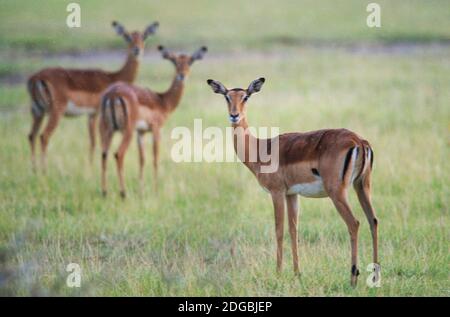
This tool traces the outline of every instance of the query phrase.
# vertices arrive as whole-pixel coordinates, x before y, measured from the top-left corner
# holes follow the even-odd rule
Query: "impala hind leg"
[[[373,247],[373,263],[379,264],[378,259],[378,220],[376,216],[371,201],[370,186],[370,173],[368,173],[362,177],[362,179],[355,181],[354,187],[361,205],[369,223],[372,237]]]
[[[277,246],[277,272],[280,273],[282,268],[283,254],[283,244],[284,222],[285,196],[281,193],[271,193],[274,208],[276,236]]]
[[[292,255],[293,259],[293,263],[294,273],[298,275],[299,274],[298,253],[298,233],[297,229],[298,217],[298,199],[297,195],[287,195],[286,198],[288,214],[289,231],[291,240]]]
[[[59,123],[60,119],[61,119],[62,113],[58,111],[54,111],[50,112],[48,121],[46,126],[43,132],[40,137],[41,139],[41,161],[44,172],[47,168],[47,149],[49,140],[55,129]]]
[[[90,140],[89,157],[89,161],[91,165],[93,164],[96,144],[96,133],[97,115],[95,114],[91,114],[93,115],[89,115],[88,120],[89,142]]]
[[[118,176],[119,177],[120,193],[121,197],[124,198],[126,197],[126,193],[123,173],[123,169],[124,157],[129,145],[132,138],[133,130],[129,129],[125,131],[124,130],[123,138],[118,150],[115,154]]]
[[[339,213],[345,222],[347,226],[350,237],[351,247],[351,285],[355,287],[357,283],[357,278],[359,274],[359,271],[357,267],[357,256],[358,236],[359,222],[353,215],[350,207],[348,202],[346,189],[341,189],[332,193],[330,197]]]
[[[158,129],[154,129],[153,134],[153,157],[154,177],[154,188],[156,192],[158,189],[158,167],[159,157],[160,137],[160,130]]]
[[[31,130],[28,136],[29,142],[30,142],[31,154],[31,162],[33,171],[36,171],[37,168],[36,163],[35,147],[36,141],[36,137],[38,134],[44,118],[44,114],[38,114],[40,115],[32,114],[32,121],[33,119]]]
[[[107,161],[108,154],[112,139],[113,135],[113,132],[107,128],[105,124],[102,122],[100,126],[100,133],[102,150],[101,159],[101,187],[103,196],[107,196],[107,181],[106,177]]]
[[[138,132],[137,139],[138,148],[139,152],[139,181],[141,194],[143,194],[144,176],[145,155],[144,144],[144,133],[142,132]]]

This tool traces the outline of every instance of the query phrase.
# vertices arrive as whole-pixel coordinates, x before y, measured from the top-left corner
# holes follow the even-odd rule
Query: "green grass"
[[[10,1],[0,3],[0,42],[1,52],[0,75],[5,83],[0,86],[0,281],[0,293],[10,295],[71,295],[286,296],[449,296],[449,201],[450,63],[450,49],[446,47],[396,54],[364,54],[341,49],[322,49],[302,46],[294,47],[266,40],[281,35],[305,40],[366,42],[381,39],[449,39],[448,14],[443,1],[379,2],[393,9],[383,11],[385,18],[380,35],[362,26],[355,27],[366,15],[364,5],[359,16],[358,1],[350,1],[337,7],[313,7],[313,2],[286,2],[280,7],[229,4],[217,1],[214,7],[197,2],[188,10],[183,2],[169,2],[179,10],[169,10],[146,1],[141,6],[105,7],[103,3],[80,1],[87,16],[80,31],[63,28],[65,7],[57,1],[46,7],[33,2]],[[119,197],[114,161],[109,161],[110,196],[106,199],[101,197],[99,186],[99,150],[94,166],[88,166],[87,118],[63,119],[50,142],[48,175],[32,174],[30,166],[27,136],[30,126],[29,102],[22,76],[48,65],[117,67],[120,60],[47,57],[23,52],[28,48],[51,51],[96,49],[123,45],[110,31],[108,23],[114,17],[135,28],[155,19],[162,21],[158,41],[191,51],[205,42],[211,49],[205,59],[194,64],[181,105],[164,127],[159,192],[153,192],[151,161],[147,164],[145,193],[139,194],[137,178],[137,149],[133,143],[126,157],[126,180],[129,196],[124,202]],[[359,250],[360,282],[356,289],[350,288],[350,249],[347,229],[329,200],[302,198],[299,225],[301,278],[292,273],[289,239],[286,231],[284,271],[278,276],[275,272],[275,246],[273,213],[270,198],[258,185],[251,173],[240,163],[173,163],[170,157],[171,131],[176,126],[193,127],[194,118],[203,118],[203,126],[228,127],[225,101],[211,92],[204,80],[216,78],[229,86],[245,86],[260,75],[268,79],[261,92],[249,101],[250,125],[280,127],[281,132],[346,127],[367,138],[374,148],[373,199],[380,223],[380,257],[382,268],[382,288],[372,290],[365,285],[365,268],[371,261],[371,240],[368,225],[353,193],[350,198],[356,217],[361,221]],[[174,67],[154,54],[146,57],[137,83],[160,91],[169,85]],[[73,290],[65,286],[66,265],[73,262],[82,266],[82,288]],[[151,145],[149,141],[147,151],[150,161]],[[411,16],[411,7],[419,9]],[[17,75],[20,80],[8,80]]]
[[[269,56],[255,54],[205,59],[194,66],[181,106],[165,126],[160,191],[158,195],[152,191],[150,165],[147,170],[147,186],[143,198],[137,193],[137,149],[133,145],[126,158],[126,181],[131,195],[123,203],[117,195],[117,181],[112,160],[109,171],[111,194],[106,200],[101,197],[99,189],[99,165],[91,167],[87,164],[87,135],[85,119],[64,120],[51,141],[48,176],[32,174],[29,165],[29,152],[26,137],[30,123],[25,91],[20,94],[17,112],[11,111],[1,118],[1,199],[0,242],[13,249],[9,264],[27,271],[27,283],[32,283],[40,292],[73,295],[348,295],[448,295],[448,245],[449,167],[445,160],[448,156],[449,82],[448,51],[440,58],[429,56],[362,56],[326,51],[305,50],[289,61],[276,54]],[[371,140],[375,151],[374,203],[380,219],[380,250],[383,269],[383,286],[377,290],[366,288],[363,274],[357,290],[348,287],[349,267],[349,244],[345,225],[328,200],[301,199],[300,250],[302,277],[296,279],[291,271],[288,236],[286,242],[285,271],[278,278],[275,273],[273,218],[270,198],[260,189],[252,175],[239,163],[210,163],[174,164],[170,158],[170,130],[179,125],[192,127],[194,118],[203,118],[203,125],[228,126],[224,101],[211,93],[203,80],[208,77],[220,79],[230,85],[245,85],[261,73],[269,79],[261,94],[252,98],[249,107],[250,122],[256,126],[280,126],[282,131],[303,131],[327,127],[348,127]],[[143,71],[139,81],[161,89],[167,85],[172,69],[168,62],[154,60]],[[371,246],[368,226],[352,193],[352,205],[361,223],[360,264],[363,269],[370,261]],[[60,285],[65,277],[64,267],[71,262],[81,263],[83,270],[83,287],[76,292]],[[15,292],[28,295],[31,286],[19,278]],[[154,81],[155,71],[166,82]],[[241,75],[232,69],[245,69],[246,73]]]

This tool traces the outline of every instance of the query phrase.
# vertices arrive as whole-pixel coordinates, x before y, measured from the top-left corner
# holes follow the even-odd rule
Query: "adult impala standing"
[[[277,270],[281,271],[283,254],[282,249],[285,202],[287,203],[287,211],[293,258],[294,271],[298,274],[297,231],[298,208],[297,201],[297,194],[308,197],[330,197],[346,224],[350,235],[351,245],[351,285],[356,286],[358,273],[357,264],[357,239],[359,223],[353,215],[347,197],[348,188],[353,184],[360,202],[370,225],[373,243],[373,262],[378,264],[377,229],[378,222],[371,201],[370,188],[371,184],[370,180],[373,163],[373,152],[368,142],[349,130],[343,129],[327,129],[302,133],[288,133],[277,136],[279,167],[274,173],[261,173],[261,168],[264,164],[258,154],[255,160],[250,160],[248,153],[255,150],[248,147],[252,144],[262,144],[273,140],[257,139],[249,132],[246,113],[246,103],[251,95],[259,92],[266,79],[260,78],[251,83],[247,89],[236,88],[229,90],[220,82],[209,79],[207,83],[211,86],[214,92],[225,96],[228,105],[229,117],[234,131],[240,129],[244,133],[235,133],[234,142],[237,155],[256,177],[260,185],[270,192],[274,206],[277,244]],[[239,142],[245,146],[243,151],[237,151]]]
[[[142,32],[127,32],[124,27],[117,22],[113,22],[112,25],[118,34],[124,38],[128,45],[128,57],[122,68],[114,73],[96,69],[87,69],[83,70],[60,68],[47,68],[40,71],[31,76],[28,81],[28,89],[32,102],[31,110],[33,122],[29,137],[32,158],[32,167],[36,169],[35,152],[35,141],[41,125],[46,114],[48,114],[48,122],[41,136],[42,164],[46,169],[46,156],[49,139],[57,126],[62,116],[76,116],[85,114],[89,116],[88,122],[90,139],[90,157],[92,162],[93,153],[95,149],[95,125],[102,92],[111,84],[118,81],[132,82],[136,79],[140,59],[143,53],[145,39],[156,31],[159,26],[158,22],[151,24]]]
[[[157,175],[159,154],[160,130],[168,117],[178,106],[184,91],[185,81],[190,71],[191,65],[197,60],[201,60],[207,51],[207,47],[202,47],[191,55],[173,53],[161,46],[159,47],[163,57],[173,63],[176,71],[171,86],[167,91],[160,93],[148,89],[125,83],[117,83],[108,88],[103,97],[101,116],[99,125],[102,147],[102,173],[101,182],[103,194],[107,194],[106,173],[107,156],[114,132],[119,131],[123,133],[122,141],[115,155],[120,185],[120,195],[125,198],[125,186],[123,176],[123,163],[125,155],[135,130],[138,134],[139,160],[139,176],[141,190],[143,183],[143,170],[145,159],[143,136],[147,132],[153,132],[153,151],[154,185],[157,190]]]

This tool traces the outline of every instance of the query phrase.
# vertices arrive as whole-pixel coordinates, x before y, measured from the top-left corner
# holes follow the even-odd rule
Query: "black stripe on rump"
[[[372,149],[372,148],[369,147],[369,150],[371,154],[371,159],[370,164],[371,170],[372,170],[374,158],[374,153]]]
[[[361,175],[364,169],[366,162],[366,147],[364,146],[362,146],[362,162],[360,170],[357,176],[354,178],[355,180],[359,178]],[[368,148],[367,149],[368,151]]]
[[[104,96],[102,102],[102,110],[101,108],[102,115],[105,119],[106,117],[106,105],[108,100],[107,96]]]
[[[355,148],[356,147],[351,147],[353,148],[350,148],[346,155],[344,163],[344,166],[342,174],[342,181],[344,181],[345,176],[351,159],[352,153]]]
[[[33,85],[35,97],[35,102],[40,111],[43,113],[45,112],[45,106],[47,103],[46,99],[48,99],[49,104],[51,101],[51,97],[49,89],[46,83],[42,80],[39,80],[35,82],[34,81]],[[38,84],[42,84],[41,85],[44,89],[46,97],[44,95],[38,87]]]
[[[41,80],[42,85],[44,88],[46,95],[48,98],[49,103],[53,102],[52,101],[52,97],[49,89],[47,83],[43,80]]]
[[[37,81],[30,81],[29,84],[29,89],[31,97],[34,102],[34,104],[37,108],[37,110],[39,113],[37,115],[44,113],[44,107],[41,103],[41,99],[40,101],[39,98],[38,93],[40,96],[40,92],[38,92],[37,83]]]
[[[125,121],[126,123],[127,119],[127,111],[125,103],[122,97],[118,97],[120,103],[122,108]]]
[[[111,114],[112,119],[113,127],[114,130],[118,130],[118,126],[116,117],[115,108],[115,100],[113,99],[110,100],[113,102],[110,102]]]

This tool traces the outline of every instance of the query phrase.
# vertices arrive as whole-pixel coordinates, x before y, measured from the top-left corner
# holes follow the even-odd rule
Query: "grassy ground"
[[[193,4],[205,10],[188,16],[148,4],[146,15],[132,6],[119,10],[113,6],[96,10],[100,4],[80,2],[88,15],[83,35],[71,34],[79,43],[66,38],[55,18],[38,25],[33,23],[39,5],[27,2],[28,9],[17,12],[17,20],[25,22],[15,29],[5,10],[0,10],[2,58],[0,69],[3,78],[0,93],[0,269],[2,294],[25,295],[182,295],[371,296],[428,295],[449,296],[449,180],[450,48],[444,46],[432,51],[425,47],[412,52],[365,54],[342,49],[266,44],[265,39],[282,33],[304,39],[365,41],[378,38],[370,30],[356,27],[355,2],[350,1],[334,10],[329,21],[325,14],[332,11],[325,5],[308,15],[309,1],[299,9],[294,1],[281,8],[244,6],[242,10],[235,5],[216,4],[216,8]],[[121,55],[108,58],[51,57],[26,53],[12,54],[14,47],[24,51],[26,47],[55,50],[62,44],[65,50],[91,48],[89,40],[101,33],[109,39],[92,44],[92,48],[121,44],[102,23],[114,17],[137,26],[157,18],[162,22],[158,40],[191,50],[206,42],[210,47],[209,55],[193,67],[181,105],[164,127],[160,192],[152,192],[151,166],[147,168],[147,186],[143,196],[139,195],[137,180],[137,149],[133,144],[126,158],[126,180],[130,195],[125,202],[119,199],[115,171],[111,159],[109,173],[111,196],[103,200],[99,188],[99,152],[94,167],[87,163],[87,132],[85,118],[62,121],[50,143],[48,175],[33,174],[30,169],[27,136],[30,124],[28,100],[22,76],[46,65],[118,67]],[[192,128],[194,118],[202,118],[204,126],[229,126],[224,100],[211,93],[204,80],[208,78],[218,79],[230,86],[245,86],[259,75],[268,79],[260,94],[252,98],[249,105],[249,122],[255,126],[278,126],[282,132],[341,127],[352,129],[371,141],[375,152],[373,199],[380,221],[380,253],[382,268],[382,288],[372,290],[365,285],[365,266],[371,262],[371,242],[368,226],[353,193],[350,200],[360,222],[360,282],[356,290],[349,287],[349,241],[345,225],[327,199],[302,199],[299,226],[302,277],[293,276],[288,235],[285,239],[285,267],[280,277],[275,274],[275,249],[273,213],[269,196],[260,188],[252,175],[239,163],[173,163],[170,158],[170,130],[178,125]],[[406,6],[395,1],[395,10],[400,14],[396,24],[383,30],[384,37],[394,40],[397,35],[416,39],[426,35],[430,39],[448,38],[448,20],[442,2],[434,1],[425,6],[422,1],[409,2],[420,9],[411,27]],[[172,74],[172,65],[151,53],[145,60],[138,82],[158,90],[168,87]],[[65,266],[72,261],[82,266],[82,288],[73,290],[65,286]],[[247,21],[226,12],[230,7],[243,15],[255,11],[255,17]],[[263,12],[272,12],[281,20],[272,27],[257,27],[272,22]],[[3,9],[15,12],[22,2],[2,2]],[[241,31],[236,42],[221,50],[237,30]],[[298,22],[305,32],[299,35],[288,27]],[[44,38],[53,31],[57,33],[55,43]],[[53,2],[48,14],[58,11],[59,3]],[[138,19],[131,18],[129,11],[141,12]],[[317,19],[331,23],[316,28]],[[89,26],[95,16],[99,27]],[[210,29],[223,31],[212,36]],[[39,29],[50,31],[42,35]]]

